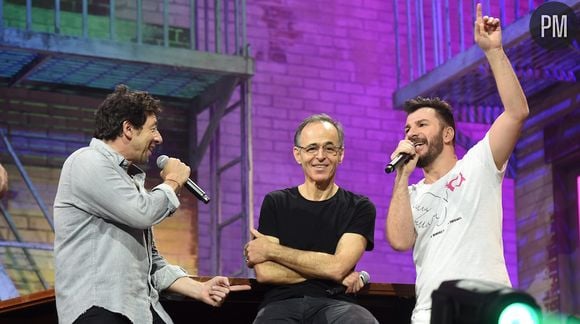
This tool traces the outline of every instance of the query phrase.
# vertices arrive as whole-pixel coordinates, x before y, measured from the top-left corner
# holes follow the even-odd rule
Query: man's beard
[[[440,155],[443,150],[443,130],[437,135],[432,139],[433,140],[428,142],[428,150],[426,155],[420,156],[417,162],[417,167],[422,168],[428,166]]]

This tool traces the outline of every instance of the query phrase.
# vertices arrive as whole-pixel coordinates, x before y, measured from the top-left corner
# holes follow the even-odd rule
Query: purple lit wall
[[[292,158],[292,136],[298,123],[310,114],[324,112],[341,121],[345,128],[345,160],[338,170],[337,183],[347,189],[367,196],[376,204],[377,214],[374,251],[365,255],[357,267],[371,273],[373,281],[414,283],[415,273],[411,253],[400,253],[392,250],[384,239],[385,216],[391,196],[393,176],[383,172],[386,161],[403,134],[405,114],[392,108],[392,94],[396,87],[392,4],[384,0],[363,1],[248,1],[248,33],[253,55],[256,59],[256,73],[253,79],[253,104],[254,208],[256,225],[263,196],[270,191],[300,184],[303,180],[302,171]],[[504,183],[504,241],[510,276],[514,285],[518,284],[513,192],[514,182],[507,179]],[[474,139],[482,138],[487,126],[465,124],[459,127]],[[417,172],[415,180],[421,175]]]

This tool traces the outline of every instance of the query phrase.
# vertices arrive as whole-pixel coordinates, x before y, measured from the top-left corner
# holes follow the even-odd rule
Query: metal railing
[[[35,274],[39,281],[46,290],[51,285],[47,282],[32,255],[30,254],[29,249],[45,250],[50,251],[53,249],[51,244],[32,242],[27,242],[21,235],[12,217],[7,208],[0,202],[0,214],[2,214],[10,231],[16,240],[14,241],[5,240],[0,236],[0,247],[4,247],[21,248],[30,268]],[[4,130],[0,129],[0,136],[8,152],[12,158],[21,176],[49,225],[51,230],[54,232],[54,221],[45,203],[13,148]]]
[[[493,1],[487,0],[393,0],[393,11],[396,57],[396,71],[397,89],[419,78],[435,68],[442,65],[456,55],[464,51],[473,45],[473,27],[475,19],[475,9],[478,2],[482,3],[483,14],[501,18],[502,26],[507,26],[535,9],[543,1],[533,0],[512,1],[500,0]],[[401,17],[406,17],[405,21],[401,21]]]
[[[165,47],[183,47],[195,50],[228,55],[247,56],[246,0],[185,0],[177,1],[161,0],[110,0],[106,4],[84,0],[80,1],[80,7],[73,5],[79,2],[64,2],[60,0],[36,2],[26,0],[24,5],[19,1],[0,0],[0,27],[14,27],[28,31],[40,31],[63,35],[79,36],[83,38],[97,38],[115,41],[127,41],[139,44],[155,44]],[[68,24],[62,24],[65,17]],[[76,26],[70,28],[71,22]],[[80,23],[80,28],[75,25]]]

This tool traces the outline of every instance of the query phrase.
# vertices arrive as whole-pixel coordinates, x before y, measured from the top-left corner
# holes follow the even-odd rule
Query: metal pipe
[[[83,0],[82,3],[82,37],[84,38],[88,38],[88,0]]]
[[[209,9],[208,0],[204,0],[204,35],[205,51],[208,52],[209,50],[209,19],[208,17],[209,13]]]
[[[235,54],[238,55],[242,53],[243,51],[240,47],[240,16],[239,18],[240,12],[240,0],[235,0],[234,3],[234,44]]]
[[[35,273],[37,277],[45,289],[49,289],[49,284],[45,280],[36,263],[34,259],[26,248],[23,248],[23,252],[28,262],[31,266]],[[13,221],[11,216],[6,208],[0,202],[0,211],[4,216],[6,222],[13,234],[17,241],[22,242],[23,240],[19,233],[17,228]]]
[[[414,80],[413,72],[413,68],[414,64],[413,65],[412,44],[412,37],[411,14],[411,6],[410,1],[412,0],[406,0],[406,5],[407,27],[407,49],[408,61],[407,61],[409,69],[409,75],[408,80],[409,82]]]
[[[419,42],[419,55],[418,60],[420,68],[420,75],[424,74],[426,70],[425,65],[425,43],[424,28],[423,19],[424,15],[423,4],[423,0],[417,0],[418,8],[418,20]]]
[[[396,84],[397,90],[400,86],[400,80],[401,76],[400,65],[400,53],[401,49],[399,47],[399,43],[398,20],[398,6],[397,4],[398,0],[393,0],[393,10],[394,26],[396,57],[395,56],[396,62],[395,61],[396,76]]]
[[[29,31],[32,29],[32,0],[26,0],[26,30]]]
[[[198,49],[197,38],[197,31],[198,33],[197,22],[198,19],[197,14],[197,1],[195,0],[190,0],[190,49]]]
[[[3,21],[4,13],[4,5],[3,0],[0,0],[0,28],[3,28],[4,26],[4,19]],[[55,0],[57,1],[59,0]]]
[[[163,44],[165,48],[169,47],[169,10],[168,8],[169,4],[169,0],[163,0]]]
[[[1,241],[0,239],[0,247],[9,247],[27,249],[43,250],[48,251],[53,251],[53,245],[44,243],[31,242],[9,241]]]
[[[506,0],[500,0],[499,11],[500,9],[500,24],[507,24],[506,18],[505,1]],[[514,6],[517,6],[517,3],[515,3]]]
[[[224,50],[224,54],[229,54],[229,39],[228,30],[229,16],[229,7],[228,5],[229,1],[224,1],[223,10],[223,24]]]
[[[115,13],[116,5],[115,0],[110,0],[109,3],[109,39],[111,40],[115,40],[116,38]]]
[[[459,23],[459,30],[460,36],[459,34],[460,44],[460,50],[462,53],[465,49],[464,25],[464,21],[463,4],[463,0],[458,0]]]
[[[221,273],[220,264],[220,254],[221,232],[219,229],[219,224],[221,216],[220,200],[221,202],[219,183],[219,176],[217,173],[217,166],[219,162],[219,125],[215,131],[214,139],[210,143],[209,159],[210,189],[212,198],[209,205],[210,213],[210,231],[211,235],[210,240],[211,244],[210,246],[211,252],[210,256],[211,274]],[[216,107],[214,104],[210,109],[210,123],[213,122],[219,123],[219,120],[215,122],[214,118]]]
[[[137,44],[141,45],[143,41],[142,28],[143,17],[142,12],[142,0],[137,0],[137,22],[136,26],[137,40]]]
[[[221,35],[222,31],[221,20],[221,9],[220,0],[214,0],[214,32],[215,52],[217,53],[221,53]]]
[[[55,18],[54,22],[55,34],[60,34],[60,0],[55,0],[54,7],[55,5],[54,14]]]
[[[247,43],[247,36],[246,15],[246,0],[242,0],[242,39],[243,55],[244,57],[248,57],[250,55],[249,50],[249,46]]]
[[[449,0],[445,0],[444,2],[445,10],[445,25],[446,45],[446,59],[448,60],[452,57],[451,40],[450,19],[450,11]]]
[[[241,225],[242,237],[246,242],[250,240],[250,233],[249,229],[254,227],[253,222],[253,184],[251,180],[253,178],[252,155],[252,147],[251,98],[251,90],[250,86],[251,79],[240,82],[240,97],[242,104],[240,110],[240,116],[243,121],[241,127],[241,159],[242,185],[241,194],[243,209],[242,213],[244,214],[245,218]],[[242,273],[247,277],[250,271],[242,260]]]
[[[24,167],[15,152],[12,146],[3,130],[0,130],[0,134],[2,138],[7,150],[13,159],[17,168],[36,202],[43,213],[45,218],[49,224],[54,233],[54,225],[53,220],[49,213],[48,209],[30,178]]]
[[[434,65],[435,67],[439,65],[440,64],[439,51],[439,44],[438,19],[438,12],[437,8],[438,4],[436,0],[432,0],[431,2],[432,6],[432,25],[433,43]]]

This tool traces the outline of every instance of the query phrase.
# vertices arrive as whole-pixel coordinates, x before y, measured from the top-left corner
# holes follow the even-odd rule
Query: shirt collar
[[[120,166],[122,168],[131,176],[137,175],[145,172],[137,166],[131,163],[127,160],[119,153],[110,146],[103,141],[96,138],[92,138],[89,147],[93,148],[105,156],[115,164]]]

